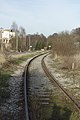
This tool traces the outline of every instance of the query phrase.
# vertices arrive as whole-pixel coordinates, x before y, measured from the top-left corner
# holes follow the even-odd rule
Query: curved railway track
[[[46,53],[42,53],[42,54],[37,55],[31,59],[25,67],[24,74],[23,72],[24,80],[24,93],[25,107],[25,120],[30,120],[29,117],[29,110],[28,107],[29,109],[28,104],[28,93],[27,88],[28,90],[28,85],[29,71],[29,67],[32,61],[38,57]]]
[[[75,105],[75,109],[78,111],[80,111],[80,104],[78,104],[78,102],[71,96],[69,94],[64,88],[54,77],[49,71],[44,61],[44,59],[47,55],[48,54],[44,55],[45,53],[42,54],[38,55],[31,59],[28,64],[25,68],[24,77],[24,85],[25,101],[25,114],[26,120],[33,120],[31,119],[35,120],[38,120],[38,118],[40,118],[39,120],[42,120],[43,118],[41,119],[40,116],[40,112],[42,115],[42,111],[46,110],[48,107],[49,111],[52,107],[51,101],[50,99],[52,96],[52,94],[51,89],[55,88],[50,84],[54,84],[55,83],[57,85],[58,89],[62,91],[71,102]],[[43,69],[45,73],[40,73],[42,72],[37,70],[42,69],[43,67]],[[34,111],[37,115],[37,119],[36,118],[33,113]],[[37,66],[37,68],[35,68],[35,64],[39,64]],[[36,69],[36,76],[34,70]],[[36,111],[40,110],[41,109],[41,111],[39,111],[39,113]],[[33,105],[31,107],[30,103],[31,104]],[[34,108],[34,104],[36,104],[35,106]],[[43,107],[43,108],[40,107],[44,106]],[[38,68],[41,67],[42,67],[42,68]],[[37,62],[36,60],[37,58]],[[46,76],[45,74],[46,72]],[[50,86],[51,88],[50,90]],[[31,100],[31,103],[30,102]]]

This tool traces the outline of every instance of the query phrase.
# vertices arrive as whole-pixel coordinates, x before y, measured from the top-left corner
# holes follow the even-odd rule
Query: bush
[[[60,55],[67,56],[74,55],[76,52],[76,45],[74,44],[73,37],[67,33],[59,33],[61,34],[57,35],[53,41],[53,54],[54,52],[58,54],[56,55]]]
[[[63,33],[60,33],[53,37],[52,43],[53,45],[53,55],[55,58],[55,59],[59,56],[61,56],[64,62],[65,69],[66,68],[71,69],[75,69],[74,68],[76,61],[75,56],[74,58],[75,54],[76,56],[77,50],[78,49],[74,41],[73,37],[74,36],[66,32],[61,32]]]

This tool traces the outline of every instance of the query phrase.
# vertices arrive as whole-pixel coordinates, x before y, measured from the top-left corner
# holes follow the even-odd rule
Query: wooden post
[[[56,51],[54,54],[54,59],[58,59],[56,58],[58,57]]]
[[[74,70],[74,66],[75,67],[73,62],[72,65],[72,70]]]

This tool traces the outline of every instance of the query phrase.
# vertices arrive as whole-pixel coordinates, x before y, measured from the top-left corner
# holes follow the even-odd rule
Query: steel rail
[[[80,105],[68,92],[58,81],[51,73],[48,69],[44,61],[44,58],[48,55],[45,55],[42,60],[41,62],[42,66],[43,69],[49,79],[52,83],[55,82],[58,87],[64,92],[62,93],[66,93],[65,94],[73,103],[76,107],[77,110],[80,111]]]
[[[33,57],[31,60],[30,59],[27,65],[26,64],[23,75],[24,81],[24,94],[25,108],[25,120],[30,120],[29,113],[28,100],[28,95],[27,88],[28,90],[28,85],[29,71],[29,67],[32,61],[38,57],[42,55],[47,54],[49,52],[46,52],[42,53]]]

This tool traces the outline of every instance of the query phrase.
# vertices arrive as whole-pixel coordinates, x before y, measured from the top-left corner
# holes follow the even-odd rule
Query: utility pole
[[[18,53],[18,31],[16,31],[16,50]]]
[[[29,52],[30,50],[30,41],[31,37],[30,39],[30,33],[29,36]]]
[[[2,33],[2,29],[1,27],[0,34],[2,35],[0,35],[1,47],[1,52],[3,52],[3,42]]]

